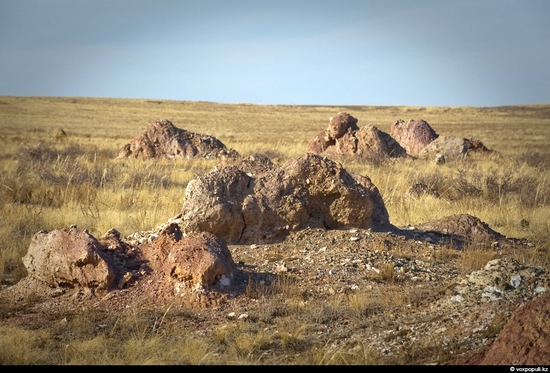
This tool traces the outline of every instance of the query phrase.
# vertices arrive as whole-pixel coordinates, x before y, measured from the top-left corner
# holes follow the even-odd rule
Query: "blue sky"
[[[464,106],[493,106],[550,102],[550,1],[546,0],[336,0],[219,1],[214,0],[178,1],[150,0],[0,0],[0,95],[114,97],[266,104]]]

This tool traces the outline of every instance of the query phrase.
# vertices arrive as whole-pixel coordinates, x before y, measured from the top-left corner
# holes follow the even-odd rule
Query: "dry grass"
[[[531,239],[535,244],[530,251],[521,250],[514,254],[519,260],[548,267],[550,263],[550,104],[501,108],[276,106],[195,102],[76,98],[0,97],[0,243],[0,275],[17,280],[26,275],[20,258],[26,253],[32,235],[38,231],[76,224],[97,237],[113,227],[125,234],[154,227],[180,212],[185,187],[190,180],[214,168],[218,161],[143,161],[114,159],[117,150],[145,129],[148,123],[165,117],[181,128],[214,136],[244,156],[257,153],[265,154],[278,164],[305,153],[309,140],[325,129],[331,116],[345,110],[360,120],[358,125],[373,124],[387,132],[396,119],[425,119],[439,134],[478,138],[495,153],[437,166],[427,161],[413,160],[372,164],[355,161],[341,161],[350,172],[369,176],[382,194],[392,222],[397,225],[412,225],[458,213],[473,214],[504,235]],[[0,328],[0,364],[153,364],[157,363],[210,364],[224,363],[247,364],[384,364],[384,358],[357,342],[352,346],[332,346],[330,335],[315,339],[316,327],[338,319],[368,325],[370,317],[381,311],[423,302],[431,295],[421,288],[405,291],[399,288],[399,277],[393,268],[383,268],[377,280],[386,287],[377,293],[338,295],[329,299],[308,299],[287,275],[268,285],[250,282],[246,295],[253,301],[262,302],[261,312],[225,326],[202,339],[183,335],[168,320],[194,317],[193,313],[174,316],[172,312],[126,316],[102,316],[102,321],[76,316],[50,330],[28,328],[17,326]],[[445,248],[433,253],[433,260],[458,260],[464,272],[475,270],[494,257],[495,253],[467,247],[463,252]],[[426,355],[440,356],[443,352],[436,346],[410,346],[404,348],[400,363],[413,363]],[[441,198],[426,196],[414,201],[405,196],[407,189],[416,182],[425,183],[440,194]],[[1,308],[1,317],[17,310]]]

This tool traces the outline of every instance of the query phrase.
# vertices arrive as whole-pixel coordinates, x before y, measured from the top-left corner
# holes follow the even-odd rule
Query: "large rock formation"
[[[113,268],[107,257],[103,252],[101,244],[92,236],[85,231],[79,230],[75,227],[56,229],[49,232],[41,231],[35,234],[32,239],[27,253],[23,258],[23,263],[28,271],[28,275],[52,287],[74,287],[87,288],[95,292],[104,292],[110,290],[115,277]]]
[[[390,157],[402,157],[406,156],[406,152],[391,136],[372,125],[367,125],[360,129],[357,125],[357,119],[346,113],[340,112],[336,117],[332,117],[326,130],[316,135],[310,142],[308,146],[308,152],[331,157],[351,157],[368,160],[375,160],[384,159]]]
[[[168,119],[164,119],[149,124],[146,130],[141,134],[133,138],[131,142],[119,150],[116,158],[123,158],[128,157],[182,159],[205,158],[234,158],[239,155],[236,151],[228,148],[220,141],[212,136],[199,134],[175,127]]]
[[[433,129],[425,120],[412,120],[412,119],[407,122],[403,120],[398,120],[391,125],[390,134],[406,151],[409,155],[418,156],[421,150],[440,136],[436,133]]]
[[[377,227],[389,224],[386,210],[375,186],[365,177],[358,180],[351,175],[339,164],[327,158],[312,154],[308,154],[291,160],[279,168],[263,165],[265,171],[255,174],[245,171],[238,165],[229,166],[215,170],[190,182],[187,187],[181,217],[182,230],[186,232],[210,232],[225,240],[228,244],[246,243],[273,242],[284,239],[290,232],[310,227],[317,227],[329,229],[362,228]]]

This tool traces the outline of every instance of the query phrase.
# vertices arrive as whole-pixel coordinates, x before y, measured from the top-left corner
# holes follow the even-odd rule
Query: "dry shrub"
[[[499,254],[492,249],[482,246],[467,245],[464,248],[459,259],[459,268],[463,274],[474,272],[481,269],[491,260],[498,258]]]
[[[16,326],[2,326],[0,329],[0,365],[25,365],[48,364],[55,364],[55,358],[50,350],[46,347],[51,337],[47,331],[42,330],[38,331],[34,330],[29,330]]]
[[[522,163],[526,164],[538,170],[542,171],[546,171],[550,170],[550,153],[534,151],[535,152],[527,151],[517,156],[517,162],[521,164]]]
[[[298,288],[296,279],[291,275],[283,273],[274,278],[260,281],[256,281],[250,277],[247,284],[246,295],[251,298],[256,299],[266,296],[270,296],[280,294],[289,299],[296,297],[302,298],[306,295]]]

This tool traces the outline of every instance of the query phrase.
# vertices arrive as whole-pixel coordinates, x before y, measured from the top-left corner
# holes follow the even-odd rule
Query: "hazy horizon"
[[[89,2],[23,0],[15,2],[0,0],[0,96],[21,96],[125,98],[281,105],[376,106],[462,106],[487,107],[550,103],[550,3],[544,0],[512,1],[485,0],[453,2],[426,0],[414,1],[377,1],[369,0],[252,2],[248,1],[192,1],[100,0]]]

